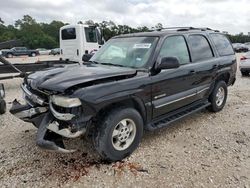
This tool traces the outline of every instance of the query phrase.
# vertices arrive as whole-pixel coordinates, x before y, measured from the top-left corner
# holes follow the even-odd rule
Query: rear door
[[[152,77],[152,94],[153,114],[153,118],[156,118],[174,110],[189,104],[195,101],[196,89],[193,85],[196,82],[194,65],[190,61],[190,55],[188,47],[184,36],[180,35],[176,35],[174,36],[170,36],[166,38],[162,45],[159,55],[161,57],[177,57],[181,65],[179,68],[175,69],[163,70],[159,73],[153,76]]]
[[[27,48],[25,47],[21,47],[20,50],[20,55],[29,55],[28,52]]]
[[[14,54],[18,56],[21,55],[22,55],[22,48],[21,47],[18,47],[14,48]]]
[[[195,77],[195,81],[193,85],[197,90],[196,100],[202,99],[208,92],[211,86],[212,86],[213,80],[216,75],[218,68],[219,61],[215,53],[212,49],[212,47],[208,37],[204,34],[191,34],[187,36],[187,37],[189,48],[190,46],[192,63],[194,65]]]

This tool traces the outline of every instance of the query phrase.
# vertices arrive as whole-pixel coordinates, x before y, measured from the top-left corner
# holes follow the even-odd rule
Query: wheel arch
[[[10,55],[14,56],[13,52],[7,52],[6,55],[7,57],[10,53]]]
[[[147,115],[146,108],[142,100],[139,98],[135,96],[131,96],[130,98],[122,99],[116,101],[106,105],[101,108],[97,113],[96,117],[99,118],[104,116],[107,115],[108,112],[113,109],[116,108],[122,107],[133,108],[139,112],[143,120],[144,124],[146,123],[147,119]]]
[[[222,80],[225,81],[225,82],[228,86],[230,83],[230,73],[228,72],[223,72],[218,75],[217,76],[215,80],[215,83],[217,83],[217,82]]]

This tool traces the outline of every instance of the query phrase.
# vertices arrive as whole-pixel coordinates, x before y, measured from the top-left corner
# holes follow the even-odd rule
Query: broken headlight
[[[81,102],[79,98],[71,98],[62,96],[54,95],[51,98],[51,102],[58,106],[67,108],[71,108],[81,106]]]
[[[4,85],[2,84],[0,84],[0,98],[4,98],[5,96],[5,92]]]

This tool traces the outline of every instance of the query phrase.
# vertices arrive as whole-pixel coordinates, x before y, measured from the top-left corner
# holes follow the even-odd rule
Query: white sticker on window
[[[134,44],[133,48],[138,48],[147,49],[151,47],[151,43],[140,43],[138,44]]]

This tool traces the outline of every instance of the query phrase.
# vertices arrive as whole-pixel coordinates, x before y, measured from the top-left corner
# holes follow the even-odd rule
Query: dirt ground
[[[250,77],[242,77],[238,71],[237,80],[234,86],[229,88],[229,94],[227,103],[223,111],[216,113],[211,113],[205,110],[178,122],[167,128],[152,132],[145,132],[142,142],[137,150],[128,158],[121,162],[110,164],[106,164],[100,160],[89,142],[84,140],[75,140],[71,145],[80,148],[76,153],[70,154],[49,153],[41,150],[35,145],[36,129],[30,124],[22,122],[8,113],[0,117],[0,187],[235,187],[250,188]],[[12,80],[6,81],[7,98],[5,99],[9,102],[16,98],[21,99],[21,93],[19,87],[21,79]],[[7,107],[10,108],[10,102]]]

